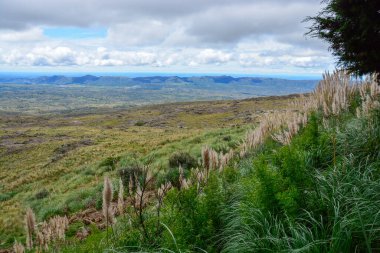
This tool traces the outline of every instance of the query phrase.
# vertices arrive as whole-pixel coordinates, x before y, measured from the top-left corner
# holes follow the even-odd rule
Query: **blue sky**
[[[29,0],[1,0],[0,5],[0,72],[71,72],[86,73],[90,72],[167,73],[232,73],[244,75],[261,75],[318,76],[323,72],[334,68],[333,58],[322,41],[304,36],[308,25],[301,21],[307,16],[316,14],[321,8],[319,0],[234,0],[187,1],[173,0],[107,0],[86,0],[78,7],[77,0],[34,0],[32,5]]]
[[[43,35],[52,39],[63,39],[67,40],[74,39],[87,39],[102,38],[106,38],[107,34],[107,29],[105,28],[90,28],[70,27],[56,27],[52,28],[44,28],[43,31]]]

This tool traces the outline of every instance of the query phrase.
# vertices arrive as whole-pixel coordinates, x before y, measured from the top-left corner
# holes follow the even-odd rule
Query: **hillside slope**
[[[217,145],[232,138],[225,136],[213,143],[199,142],[198,155],[173,150],[166,170],[155,170],[155,157],[126,165],[108,160],[104,165],[114,167],[118,172],[117,177],[113,172],[103,173],[103,196],[94,194],[95,208],[67,217],[57,217],[37,226],[40,232],[35,235],[29,229],[29,238],[36,239],[37,246],[50,251],[73,252],[308,252],[376,252],[380,250],[380,163],[380,89],[374,78],[353,84],[349,76],[343,72],[327,74],[312,94],[294,99],[280,109],[262,114],[256,128],[249,130],[242,141],[223,147]],[[187,148],[195,145],[194,140],[184,144]],[[49,234],[52,228],[58,228],[57,233]],[[14,245],[23,248],[20,243]]]
[[[288,110],[266,115],[257,128],[248,133],[244,142],[239,147],[224,153],[205,146],[202,150],[202,167],[195,169],[180,167],[178,177],[155,181],[160,186],[155,197],[149,197],[149,192],[155,189],[150,175],[144,169],[137,173],[137,188],[133,188],[133,180],[126,180],[130,187],[127,192],[126,214],[119,215],[115,225],[106,230],[94,232],[85,242],[62,248],[65,252],[76,251],[82,252],[110,250],[120,252],[152,251],[189,252],[374,252],[380,251],[380,168],[379,164],[380,152],[380,88],[374,79],[354,85],[350,84],[350,77],[343,73],[328,74],[312,94],[295,102]],[[99,243],[100,237],[105,239]]]
[[[182,103],[148,106],[130,109],[111,109],[94,112],[67,114],[52,114],[40,116],[4,114],[0,119],[0,247],[13,243],[13,239],[23,234],[23,215],[28,205],[35,210],[38,220],[46,219],[57,214],[70,214],[79,210],[101,205],[96,196],[101,191],[103,175],[110,173],[116,177],[119,168],[123,168],[138,162],[145,162],[152,159],[155,170],[168,170],[168,157],[177,151],[186,152],[195,157],[199,155],[202,146],[207,144],[219,150],[225,150],[238,145],[248,129],[259,120],[260,116],[268,111],[281,109],[296,96],[227,101]]]

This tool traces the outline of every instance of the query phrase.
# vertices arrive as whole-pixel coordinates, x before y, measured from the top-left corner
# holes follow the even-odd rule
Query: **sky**
[[[301,22],[305,17],[315,15],[322,8],[319,0],[106,0],[0,0],[0,72],[108,72],[199,73],[224,73],[274,75],[317,75],[334,68],[334,61],[325,42],[305,36],[309,24]]]

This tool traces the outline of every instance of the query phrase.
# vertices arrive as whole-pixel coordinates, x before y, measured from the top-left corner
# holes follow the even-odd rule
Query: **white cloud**
[[[26,30],[17,31],[11,30],[0,30],[0,41],[5,42],[9,42],[13,43],[14,42],[25,42],[29,43],[31,41],[40,41],[44,39],[43,33],[43,29],[42,29],[38,27],[36,27]]]
[[[65,47],[58,47],[54,48],[48,47],[37,47],[27,54],[26,57],[31,63],[31,65],[38,66],[42,66],[46,65],[50,66],[71,65],[77,65],[77,59],[78,55],[71,48]]]
[[[252,67],[267,66],[273,63],[273,57],[262,57],[257,53],[240,53],[238,59],[240,66],[245,67]]]
[[[83,0],[79,6],[77,0],[33,0],[33,4],[26,0],[1,0],[0,5],[0,67],[57,66],[98,68],[107,67],[141,67],[141,69],[167,69],[199,71],[210,68],[223,70],[246,71],[266,68],[276,70],[281,69],[285,72],[293,68],[303,71],[319,71],[330,67],[333,57],[327,52],[326,44],[314,39],[304,38],[306,24],[299,23],[308,15],[313,15],[321,8],[319,0],[236,0],[196,0],[190,1],[168,0]],[[103,38],[80,39],[50,38],[43,33],[45,27],[79,27],[83,28],[102,27],[107,28],[107,35]]]
[[[1,61],[9,65],[16,66],[18,65],[23,66],[70,66],[87,63],[84,59],[87,57],[82,53],[78,53],[67,47],[58,47],[54,48],[48,47],[37,47],[27,52],[23,52],[18,50],[13,50],[7,53],[3,54]]]
[[[108,49],[104,47],[100,47],[93,51],[88,51],[78,50],[65,46],[52,47],[47,46],[43,47],[36,47],[29,50],[19,50],[3,51],[0,61],[4,64],[14,66],[78,66],[99,67],[122,66],[126,67],[133,66],[143,66],[151,68],[172,67],[186,68],[186,66],[195,67],[220,66],[225,65],[235,66],[237,68],[281,68],[285,71],[287,67],[304,68],[323,68],[323,66],[329,64],[330,58],[326,56],[320,56],[311,52],[293,54],[281,54],[274,56],[269,53],[251,52],[242,51],[237,48],[231,50],[225,51],[213,49],[204,49],[190,48],[178,50],[168,49],[164,49],[159,52],[153,49],[121,50]]]
[[[219,51],[212,49],[207,49],[200,51],[196,57],[199,63],[202,64],[217,64],[217,65],[228,62],[231,60],[232,60],[232,55],[231,53],[227,53],[220,51]]]

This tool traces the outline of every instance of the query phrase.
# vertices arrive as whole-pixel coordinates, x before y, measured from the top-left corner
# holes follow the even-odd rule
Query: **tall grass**
[[[239,201],[226,210],[225,217],[227,224],[222,233],[223,252],[370,252],[379,250],[380,226],[380,182],[377,171],[371,166],[353,167],[352,161],[348,160],[327,173],[318,172],[313,178],[318,186],[310,195],[315,195],[310,197],[317,200],[319,208],[312,210],[303,210],[294,218],[261,211],[253,202]]]
[[[286,182],[279,177],[292,166],[297,170],[301,169],[300,165],[293,161],[289,166],[284,164],[287,158],[281,156],[283,148],[275,150],[274,155],[266,155],[253,160],[262,160],[254,170],[266,172],[257,180],[250,180],[257,185],[240,184],[243,192],[260,192],[260,184],[268,194],[261,197],[254,193],[254,198],[238,198],[225,212],[225,225],[222,235],[223,252],[376,252],[380,250],[380,173],[378,160],[380,149],[380,111],[376,105],[378,97],[378,87],[373,87],[373,82],[365,83],[361,86],[349,86],[349,78],[340,74],[329,78],[317,88],[315,95],[322,117],[314,128],[310,123],[293,142],[287,144],[293,154],[301,152],[306,154],[303,158],[312,183],[303,188],[295,182],[294,186],[304,192],[306,201],[295,198],[296,202],[303,203],[295,215],[285,208],[266,210],[259,202],[267,203],[271,207],[276,205],[277,201],[281,203],[281,192],[286,192]],[[360,93],[361,98],[357,106],[361,112],[358,118],[347,110],[353,103],[352,96],[355,92]],[[322,154],[329,150],[334,153],[334,159],[320,159]],[[367,110],[365,103],[372,99],[371,109]],[[310,128],[316,129],[315,133],[311,135]],[[338,87],[331,86],[338,81]],[[313,142],[312,136],[316,137]]]
[[[184,168],[180,165],[159,180],[152,174],[149,166],[133,169],[126,180],[119,183],[119,214],[124,213],[113,227],[111,241],[106,229],[107,245],[97,238],[105,233],[100,231],[89,237],[88,241],[94,241],[88,248],[94,249],[97,242],[101,252],[107,248],[111,251],[126,251],[137,248],[146,251],[191,252],[203,251],[212,252],[376,252],[380,250],[380,165],[378,161],[380,154],[380,111],[378,102],[380,90],[371,79],[355,84],[345,72],[337,72],[333,74],[327,74],[312,94],[300,97],[297,101],[283,112],[266,114],[258,127],[249,132],[238,148],[220,151],[206,145],[201,151],[198,168]],[[106,220],[113,210],[111,181],[105,178],[103,209]],[[128,187],[128,196],[124,204],[123,183]],[[303,107],[294,112],[294,106]]]

